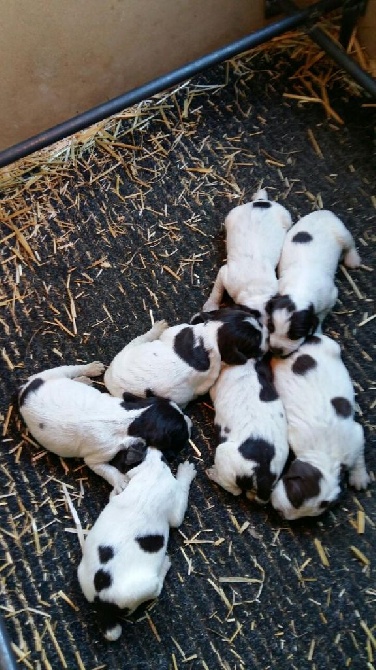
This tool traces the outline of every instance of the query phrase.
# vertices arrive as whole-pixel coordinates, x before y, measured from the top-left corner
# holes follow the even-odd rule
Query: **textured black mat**
[[[189,319],[206,300],[224,253],[222,222],[230,207],[248,199],[261,183],[292,212],[294,220],[320,206],[333,210],[353,232],[362,257],[363,267],[346,275],[338,269],[339,300],[325,330],[339,340],[357,392],[359,418],[366,430],[368,468],[375,472],[375,377],[374,310],[375,209],[376,203],[372,108],[362,107],[360,98],[349,98],[339,82],[330,97],[344,124],[326,118],[322,105],[303,105],[282,95],[291,89],[287,59],[267,55],[231,64],[227,86],[223,86],[225,65],[216,69],[167,101],[145,128],[119,138],[120,144],[100,145],[58,180],[50,178],[24,192],[29,211],[11,219],[24,232],[31,254],[19,236],[2,243],[3,294],[0,313],[2,381],[1,412],[7,429],[0,459],[1,489],[1,609],[22,668],[165,670],[181,669],[374,668],[376,651],[374,560],[376,545],[375,485],[361,494],[349,489],[340,507],[317,520],[294,523],[282,522],[268,505],[264,509],[225,493],[206,478],[204,469],[211,464],[215,447],[212,410],[206,398],[188,407],[194,423],[193,440],[202,457],[190,452],[198,470],[184,524],[170,535],[171,568],[157,604],[125,625],[122,638],[112,645],[103,641],[75,577],[81,550],[61,484],[66,485],[84,528],[91,526],[108,497],[108,486],[79,462],[63,462],[23,439],[24,427],[14,412],[7,414],[13,391],[28,375],[46,367],[98,359],[108,364],[124,343],[150,326],[150,313],[173,324]],[[2,206],[8,214],[17,209],[5,194]],[[77,334],[72,319],[72,300],[75,305]],[[15,288],[17,265],[24,270]],[[364,511],[365,532],[357,532]],[[2,239],[12,232],[4,225]],[[320,548],[325,552],[327,565],[323,564]],[[238,577],[236,584],[225,580]]]

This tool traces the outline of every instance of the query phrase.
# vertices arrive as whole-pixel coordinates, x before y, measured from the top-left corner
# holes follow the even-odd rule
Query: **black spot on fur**
[[[44,423],[42,422],[41,421],[38,425],[41,430],[45,429],[44,428]]]
[[[112,577],[110,573],[101,568],[94,574],[94,586],[97,592],[110,587],[112,583]]]
[[[114,551],[113,547],[109,546],[100,545],[98,548],[98,552],[100,563],[104,564],[111,560],[112,559],[114,555]]]
[[[294,312],[296,308],[295,304],[289,295],[283,295],[277,294],[271,298],[266,305],[266,314],[271,315],[276,309],[285,309],[290,312]]]
[[[37,377],[30,382],[21,390],[18,401],[19,403],[19,407],[22,407],[24,405],[29,394],[37,391],[44,383],[43,379]]]
[[[261,387],[259,397],[262,402],[269,402],[277,400],[279,397],[273,382],[273,375],[272,370],[270,364],[270,358],[271,357],[267,356],[256,362],[255,367],[259,382]]]
[[[301,231],[297,233],[292,237],[292,242],[298,243],[302,243],[304,244],[309,242],[313,240],[313,238],[311,234],[305,231]]]
[[[253,207],[262,208],[262,209],[266,209],[271,207],[271,203],[268,201],[258,200],[253,202]]]
[[[295,360],[293,364],[291,369],[294,374],[304,376],[308,372],[313,369],[317,367],[317,363],[315,359],[311,356],[307,354],[300,354]]]
[[[353,409],[351,404],[346,398],[342,397],[334,397],[330,401],[336,413],[339,417],[346,418],[350,417],[353,413]]]
[[[294,340],[301,339],[313,334],[319,324],[319,320],[314,311],[312,303],[307,309],[299,310],[294,312],[291,317],[288,333],[289,339]]]
[[[102,633],[105,634],[117,626],[122,615],[126,615],[130,612],[128,608],[121,609],[115,604],[102,601],[98,595],[94,599],[94,608],[96,615],[98,625]]]
[[[261,317],[261,313],[259,310],[250,308],[246,306],[234,303],[232,306],[224,307],[217,310],[213,310],[209,312],[201,312],[193,316],[191,320],[191,324],[202,323],[207,323],[210,321],[219,321],[223,323],[230,323],[236,316],[238,317],[245,316],[245,313],[253,317],[257,320]]]
[[[230,432],[230,428],[226,427],[224,427],[224,429],[223,429],[225,434],[229,434]]]
[[[164,536],[159,534],[149,534],[151,535],[140,536],[135,538],[141,548],[146,552],[151,553],[155,553],[159,551],[163,548],[164,544]]]
[[[176,336],[174,342],[174,352],[191,367],[198,371],[207,371],[210,367],[210,361],[208,353],[205,348],[202,339],[199,337],[199,343],[195,344],[194,332],[192,327],[188,326],[180,331]]]
[[[218,329],[217,338],[218,346],[222,361],[230,365],[243,364],[250,358],[258,358],[261,354],[260,348],[262,339],[262,335],[260,330],[246,320],[247,316],[246,313],[235,317],[231,322],[225,323]]]
[[[270,471],[270,464],[275,454],[275,450],[273,445],[267,441],[261,438],[248,438],[238,448],[241,455],[246,459],[255,462],[255,465],[252,488],[256,487],[256,492],[259,499],[263,501],[268,501],[276,478]]]
[[[132,405],[123,402],[122,405],[127,409],[146,408],[143,412],[133,420],[128,429],[129,436],[139,437],[145,440],[146,444],[154,447],[164,452],[171,452],[176,455],[186,444],[189,438],[189,430],[183,413],[169,401],[163,398],[154,397],[146,399],[142,399]]]
[[[311,464],[295,459],[283,479],[286,495],[294,508],[300,508],[305,501],[315,497],[320,493],[320,481],[322,478],[322,474],[320,470]]]
[[[312,344],[319,344],[321,343],[321,339],[319,336],[315,335],[310,335],[306,338],[305,343]]]

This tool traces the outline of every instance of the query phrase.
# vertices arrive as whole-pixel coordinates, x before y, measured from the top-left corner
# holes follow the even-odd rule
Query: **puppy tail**
[[[268,197],[266,189],[259,189],[252,197],[252,199],[253,201],[258,200],[269,200]]]

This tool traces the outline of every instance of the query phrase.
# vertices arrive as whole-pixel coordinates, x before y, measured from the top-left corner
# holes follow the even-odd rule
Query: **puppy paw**
[[[344,265],[350,268],[358,268],[361,262],[361,259],[356,249],[354,248],[350,248],[352,249],[348,250],[343,259]]]
[[[207,477],[213,481],[216,481],[216,477],[217,475],[215,467],[212,467],[205,470]]]
[[[352,471],[349,476],[349,484],[357,490],[366,489],[370,481],[370,477],[367,472],[365,468],[360,469]]]
[[[116,624],[114,627],[107,629],[104,633],[104,635],[105,639],[111,642],[118,640],[122,632],[122,628],[120,624]]]
[[[85,371],[85,376],[92,377],[97,377],[103,374],[104,370],[105,370],[105,366],[102,362],[96,361],[94,361],[86,366]]]
[[[84,376],[74,377],[73,381],[81,383],[89,386],[93,386],[93,380],[88,377]]]
[[[114,497],[122,493],[126,488],[129,482],[129,478],[125,475],[120,475],[120,473],[119,472],[119,476],[114,483],[114,485],[109,497],[110,500]]]
[[[195,477],[197,473],[194,464],[188,461],[179,464],[177,472],[177,479],[184,480],[190,482],[192,482]]]
[[[156,322],[155,322],[149,332],[156,337],[154,339],[158,339],[163,332],[169,327],[167,321],[165,320],[161,320]]]

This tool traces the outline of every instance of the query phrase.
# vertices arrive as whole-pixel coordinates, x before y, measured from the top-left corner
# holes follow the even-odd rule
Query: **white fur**
[[[89,602],[93,602],[97,594],[94,584],[95,573],[100,569],[105,570],[111,574],[111,585],[98,593],[102,601],[115,604],[121,609],[128,608],[128,614],[132,612],[143,602],[158,597],[161,592],[166,574],[170,566],[170,560],[167,554],[167,545],[170,527],[177,527],[182,523],[187,508],[190,485],[196,474],[194,465],[187,461],[179,465],[176,478],[172,474],[169,468],[161,459],[161,453],[149,447],[145,460],[127,474],[129,483],[122,493],[111,499],[89,532],[84,544],[82,560],[78,568],[78,579],[83,592]],[[157,534],[164,537],[164,542],[159,551],[149,552],[142,549],[136,538]],[[122,630],[120,624],[113,620],[105,632],[106,639],[115,640],[120,636]],[[99,561],[99,549],[102,546],[113,548],[113,557],[104,564]]]
[[[127,481],[126,477],[108,462],[122,449],[128,449],[143,442],[140,438],[128,436],[128,428],[134,419],[142,414],[146,409],[126,410],[121,405],[122,401],[92,387],[90,378],[103,374],[104,366],[99,361],[84,365],[62,366],[44,371],[30,377],[20,391],[20,398],[32,381],[40,378],[44,383],[35,391],[30,391],[19,410],[32,435],[45,448],[62,457],[75,457],[83,458],[86,464],[97,474],[101,476],[114,488],[113,495],[124,489]]]
[[[330,211],[322,210],[310,213],[299,220],[286,235],[278,268],[278,294],[282,296],[288,295],[296,305],[296,311],[305,310],[312,304],[320,325],[337,300],[338,291],[334,283],[334,277],[340,257],[343,253],[343,263],[350,268],[357,268],[361,262],[355,247],[354,239],[341,220]],[[277,305],[271,316],[274,331],[270,335],[270,348],[277,350],[284,356],[299,348],[305,337],[292,340],[287,336],[293,313],[285,309],[278,309]],[[297,243],[292,241],[296,233],[310,233],[314,239],[308,243]]]
[[[287,427],[283,405],[279,398],[268,402],[260,400],[260,383],[255,368],[255,361],[251,359],[242,366],[225,366],[222,371],[215,385],[211,388],[210,393],[215,409],[215,423],[220,429],[221,439],[226,439],[216,449],[214,466],[207,471],[208,477],[234,495],[240,495],[242,491],[236,483],[236,477],[252,477],[254,484],[253,491],[248,490],[246,494],[250,499],[255,498],[259,502],[267,502],[263,497],[262,501],[257,494],[257,488],[254,475],[257,471],[258,461],[245,459],[238,448],[247,438],[261,438],[274,446],[275,453],[270,463],[270,474],[272,475],[269,496],[272,487],[280,476],[288,456]]]
[[[165,321],[156,322],[149,331],[128,343],[113,360],[106,371],[104,378],[105,385],[111,394],[119,397],[125,390],[140,396],[145,395],[147,389],[151,389],[155,395],[168,398],[183,406],[200,395],[205,394],[217,379],[221,368],[221,359],[217,339],[218,330],[223,324],[219,321],[209,321],[193,325],[185,324],[169,327]],[[204,346],[209,358],[210,365],[207,370],[201,371],[192,367],[174,352],[174,342],[177,335],[188,326],[193,331],[195,346]],[[267,333],[265,329],[258,325],[263,337],[263,345],[265,349]],[[257,323],[253,317],[245,315],[246,320],[252,323]]]
[[[340,469],[342,464],[349,472],[349,483],[358,490],[367,487],[369,480],[364,461],[364,439],[362,426],[354,421],[353,413],[346,418],[337,415],[330,400],[337,397],[346,398],[354,409],[354,390],[349,374],[341,358],[340,346],[333,340],[324,335],[319,335],[304,343],[299,350],[286,359],[273,359],[274,381],[285,408],[287,418],[289,444],[297,459],[318,468],[322,474],[319,494],[311,499],[305,500],[301,507],[294,508],[286,495],[284,477],[280,480],[273,492],[271,500],[273,505],[285,518],[290,520],[305,516],[317,516],[325,510],[319,505],[324,501],[331,502],[337,499],[340,492]],[[302,375],[296,374],[291,370],[295,362],[301,355],[308,355],[315,359],[317,366]]]
[[[292,224],[291,216],[285,208],[276,202],[268,200],[266,190],[260,190],[253,196],[253,201],[269,201],[271,206],[265,209],[254,207],[253,202],[247,203],[233,208],[225,219],[227,254],[227,261],[219,271],[210,296],[203,307],[203,311],[210,311],[218,309],[225,289],[237,304],[259,310],[263,316],[265,305],[270,297],[276,293],[277,287],[276,267],[279,260],[286,232]]]

